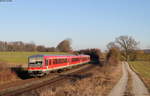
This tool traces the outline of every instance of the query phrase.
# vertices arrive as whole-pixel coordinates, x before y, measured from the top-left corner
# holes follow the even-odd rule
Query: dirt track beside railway
[[[138,76],[134,71],[132,71],[127,62],[123,62],[122,65],[123,73],[122,77],[119,81],[114,87],[108,96],[150,96],[150,95],[147,89],[144,84]],[[129,81],[128,77],[130,76],[130,84],[131,90],[129,90],[126,88],[130,85],[127,84],[129,84],[128,79]],[[127,90],[131,92],[128,92],[132,94],[125,94],[125,93]]]

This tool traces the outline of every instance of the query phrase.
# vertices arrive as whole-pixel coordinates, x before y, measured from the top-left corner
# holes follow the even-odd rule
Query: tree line
[[[31,51],[44,52],[68,52],[72,54],[85,54],[90,55],[90,56],[92,60],[97,62],[101,62],[101,60],[100,59],[104,56],[101,56],[101,52],[100,49],[95,48],[91,49],[87,49],[75,51],[72,50],[71,43],[72,45],[71,39],[65,39],[58,43],[59,44],[55,47],[46,47],[42,45],[37,45],[33,43],[25,43],[21,41],[9,42],[4,41],[0,41],[0,51],[10,51],[14,52],[18,51],[33,52]],[[132,60],[136,60],[137,58],[137,53],[139,41],[138,43],[133,37],[129,36],[121,36],[116,38],[115,39],[113,42],[108,43],[107,47],[109,51],[107,52],[106,59],[104,60],[111,62],[118,62],[118,58],[120,60],[127,60],[125,61]]]
[[[64,52],[68,52],[72,51],[71,45],[71,41],[70,39],[66,39],[62,41],[55,47],[46,47],[42,45],[37,45],[33,43],[25,43],[21,41],[9,42],[4,41],[0,41],[0,51],[2,52],[9,51],[14,52],[21,51],[30,52],[34,51],[41,52],[55,52],[59,51]]]

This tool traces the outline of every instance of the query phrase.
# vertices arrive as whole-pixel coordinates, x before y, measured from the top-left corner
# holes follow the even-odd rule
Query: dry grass
[[[30,96],[31,96],[31,94],[35,96],[106,96],[119,79],[120,79],[121,75],[121,67],[120,65],[116,67],[112,66],[100,67],[98,67],[95,69],[87,72],[89,73],[83,73],[85,74],[92,74],[92,76],[87,78],[81,79],[73,78],[69,80],[70,81],[66,83],[66,82],[62,84],[59,86],[52,88],[49,86],[48,86],[44,88],[38,89],[34,91],[32,91],[30,95],[28,94],[24,94],[23,96],[27,95]]]
[[[0,63],[0,85],[6,83],[17,80],[18,78],[16,74],[16,73],[11,71],[10,67],[7,67],[9,66],[5,63]]]

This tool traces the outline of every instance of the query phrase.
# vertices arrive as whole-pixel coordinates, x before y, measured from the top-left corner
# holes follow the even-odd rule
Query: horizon
[[[9,42],[16,41],[21,41],[29,43],[33,42],[37,45],[42,45],[50,47],[56,47],[59,42],[67,38],[72,39],[72,48],[75,50],[79,49],[94,48],[99,48],[102,50],[106,50],[106,46],[109,42],[114,41],[116,37],[123,35],[131,36],[141,43],[139,46],[141,49],[150,49],[150,40],[149,42],[150,30],[149,26],[150,24],[150,11],[149,13],[150,7],[150,1],[146,0],[142,1],[138,0],[114,0],[101,1],[97,0],[68,0],[60,1],[62,0],[54,1],[47,1],[49,0],[41,1],[27,1],[12,0],[12,2],[0,2],[0,20],[1,30],[0,41],[5,41]]]

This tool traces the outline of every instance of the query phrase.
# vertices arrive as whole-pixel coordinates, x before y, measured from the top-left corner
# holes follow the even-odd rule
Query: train
[[[42,55],[33,55],[28,57],[28,71],[29,75],[34,77],[37,76],[41,76],[49,74],[52,71],[59,70],[72,67],[75,66],[88,63],[89,61],[90,63],[90,56],[88,55],[55,55],[49,54],[51,55],[46,55],[40,54]]]

